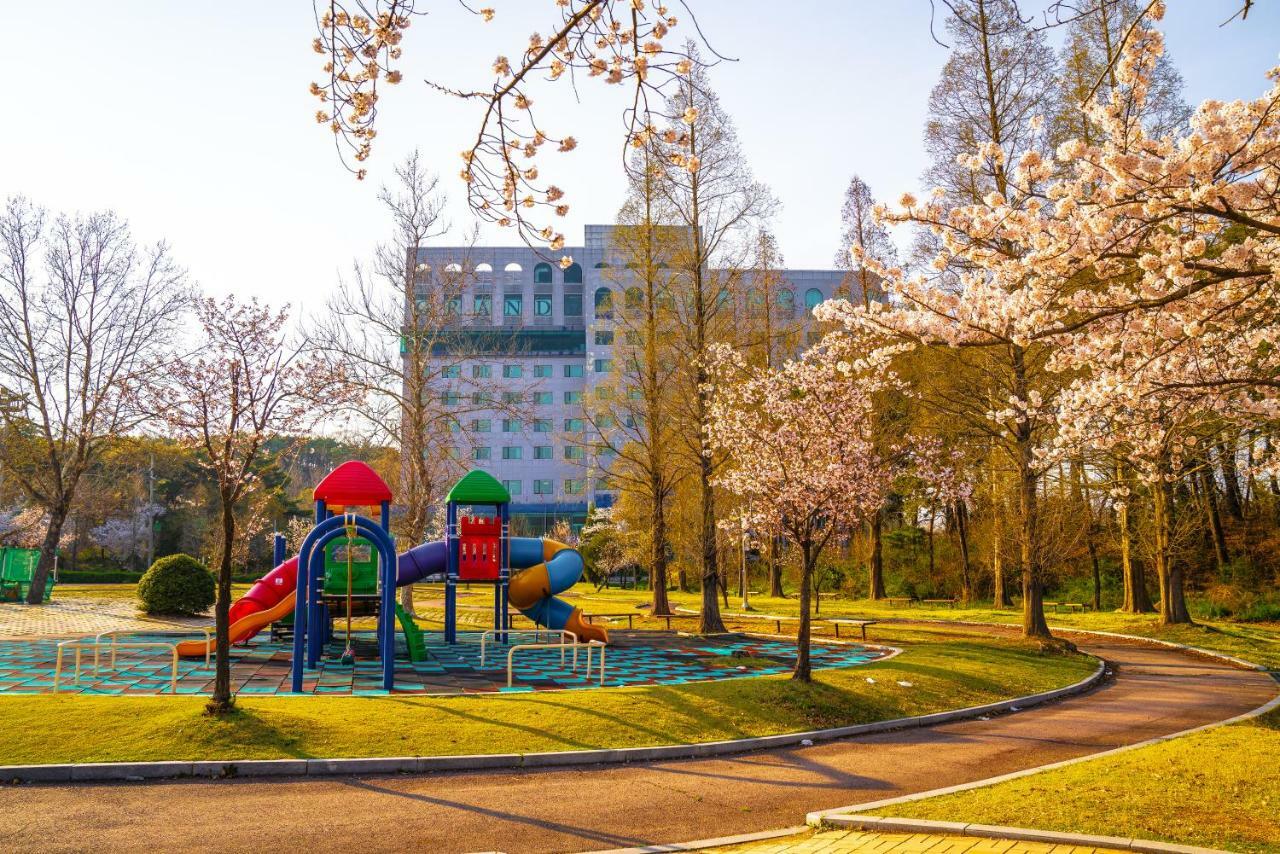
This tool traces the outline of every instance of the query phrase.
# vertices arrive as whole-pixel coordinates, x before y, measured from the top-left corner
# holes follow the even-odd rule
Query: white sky
[[[56,5],[0,0],[0,79],[9,80],[10,102],[0,129],[0,197],[19,192],[55,210],[117,208],[144,242],[163,237],[207,292],[250,294],[315,310],[353,257],[364,256],[387,230],[373,194],[402,154],[417,146],[451,195],[450,218],[458,235],[472,224],[456,174],[478,118],[475,107],[428,91],[421,78],[467,86],[485,84],[495,55],[517,56],[531,31],[546,28],[556,9],[552,0],[485,0],[499,10],[495,23],[483,24],[453,0],[422,1],[434,11],[407,32],[405,83],[385,91],[370,179],[360,184],[339,167],[329,133],[311,118],[319,105],[307,92],[322,59],[310,49],[314,21],[307,1],[64,0]],[[841,195],[851,173],[859,171],[883,199],[915,188],[925,164],[921,142],[925,102],[947,52],[929,38],[929,0],[695,0],[699,22],[717,51],[739,60],[714,68],[712,80],[738,127],[751,167],[784,204],[774,226],[789,267],[828,267],[837,246]],[[1255,97],[1267,89],[1263,75],[1280,50],[1280,2],[1260,2],[1246,22],[1217,26],[1238,8],[1240,0],[1171,0],[1165,28],[1170,52],[1186,80],[1188,99]],[[570,245],[581,241],[582,224],[611,222],[621,199],[621,89],[583,79],[577,103],[567,85],[546,86],[532,92],[542,125],[578,137],[580,149],[569,155],[546,155],[540,169],[567,191],[572,211],[563,226]]]

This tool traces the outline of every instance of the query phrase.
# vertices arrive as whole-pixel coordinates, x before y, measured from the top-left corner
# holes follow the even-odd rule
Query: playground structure
[[[384,691],[393,689],[396,622],[402,629],[411,662],[428,656],[421,628],[395,602],[395,588],[437,577],[443,579],[445,594],[444,638],[447,644],[457,644],[457,585],[491,584],[494,589],[493,636],[503,644],[512,630],[508,606],[515,608],[540,627],[565,633],[577,644],[608,644],[607,629],[588,623],[579,609],[555,597],[578,581],[585,567],[578,551],[551,539],[509,536],[509,493],[496,479],[482,471],[470,471],[448,492],[446,539],[422,544],[397,555],[389,524],[392,490],[363,462],[347,461],[324,478],[314,489],[315,523],[296,555],[284,560],[282,540],[276,539],[277,565],[231,606],[229,640],[243,645],[265,627],[293,619],[292,691],[302,691],[306,671],[317,667],[334,638],[333,619],[346,619],[344,663],[353,655],[351,618],[372,617],[377,619],[376,640]],[[180,657],[207,657],[213,640],[208,638],[176,644]],[[376,509],[377,520],[355,512],[365,508]]]

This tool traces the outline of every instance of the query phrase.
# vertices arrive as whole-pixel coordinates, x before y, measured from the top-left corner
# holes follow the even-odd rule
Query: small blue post
[[[273,566],[278,566],[285,561],[286,545],[286,540],[283,534],[277,532],[274,534],[273,543]]]

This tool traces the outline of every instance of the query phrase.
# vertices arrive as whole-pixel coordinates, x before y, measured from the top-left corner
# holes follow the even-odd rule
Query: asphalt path
[[[1080,649],[1109,661],[1116,677],[1087,695],[998,717],[720,758],[611,766],[422,775],[66,785],[30,784],[0,788],[0,851],[318,851],[567,852],[699,839],[796,825],[809,812],[961,783],[1104,750],[1235,716],[1260,706],[1278,693],[1272,678],[1171,650],[1080,636]]]

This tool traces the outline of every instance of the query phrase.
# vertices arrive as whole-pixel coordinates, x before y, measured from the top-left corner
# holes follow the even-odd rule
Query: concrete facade
[[[590,447],[583,448],[582,402],[609,370],[614,345],[607,342],[614,326],[603,295],[620,307],[631,274],[611,243],[612,225],[587,225],[583,244],[547,254],[526,246],[502,247],[475,246],[421,247],[417,250],[419,299],[430,296],[432,289],[447,288],[454,303],[446,328],[457,333],[456,342],[438,354],[442,401],[459,409],[455,453],[462,465],[486,470],[505,483],[513,495],[512,515],[536,531],[564,518],[580,524],[590,506],[610,506],[615,496],[598,478],[610,460],[591,458]],[[803,328],[813,304],[833,296],[848,274],[845,270],[779,270],[786,285],[776,293],[778,311]],[[556,262],[562,253],[573,258],[573,265],[563,271]]]

